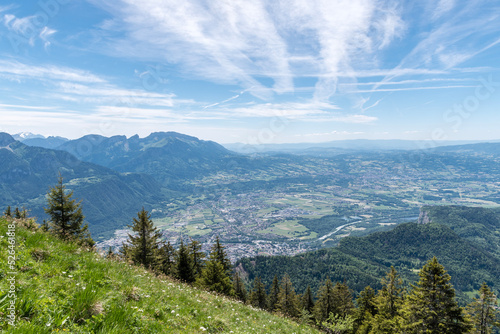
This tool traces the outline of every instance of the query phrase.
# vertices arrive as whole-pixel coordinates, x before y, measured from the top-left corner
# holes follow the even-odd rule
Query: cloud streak
[[[263,99],[294,90],[293,78],[301,76],[312,67],[319,73],[315,96],[319,100],[325,101],[335,93],[338,77],[343,73],[350,73],[358,59],[364,61],[399,37],[404,26],[393,4],[386,1],[366,0],[340,0],[336,1],[314,0],[245,1],[241,0],[210,2],[198,0],[176,1],[147,0],[139,3],[129,0],[116,1],[90,1],[113,14],[115,22],[106,26],[126,26],[120,41],[110,41],[103,47],[109,52],[135,58],[149,58],[158,61],[176,62],[182,65],[187,75],[193,75],[213,82],[239,84],[253,95]],[[271,79],[272,83],[263,83],[261,78]],[[150,50],[146,54],[141,50]]]

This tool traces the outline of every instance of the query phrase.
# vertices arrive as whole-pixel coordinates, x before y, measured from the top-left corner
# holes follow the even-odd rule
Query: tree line
[[[339,334],[406,333],[410,334],[423,333],[447,334],[470,333],[488,334],[499,328],[497,298],[487,284],[483,283],[476,298],[465,308],[458,305],[455,296],[455,291],[450,282],[451,277],[435,256],[420,269],[418,282],[407,289],[393,266],[381,281],[382,288],[377,291],[368,286],[353,300],[353,292],[346,284],[326,279],[314,294],[309,286],[302,295],[296,293],[289,276],[285,273],[280,279],[275,275],[270,287],[266,287],[258,276],[248,286],[232,265],[218,236],[207,257],[202,250],[202,243],[192,239],[186,242],[182,238],[177,250],[168,242],[163,241],[160,231],[155,227],[149,213],[143,208],[129,226],[134,233],[129,235],[119,254],[114,254],[110,248],[108,258],[118,258],[193,285],[238,299],[245,303],[271,312],[275,312],[318,327],[326,332]],[[66,192],[61,176],[58,184],[49,190],[46,212],[50,217],[49,222],[44,221],[41,229],[54,234],[62,239],[78,243],[91,248],[95,245],[85,225],[80,202],[71,199],[73,192]],[[26,219],[26,209],[12,211],[9,206],[3,214],[10,219]]]

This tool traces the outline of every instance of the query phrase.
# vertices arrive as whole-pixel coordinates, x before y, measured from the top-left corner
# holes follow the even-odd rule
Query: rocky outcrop
[[[420,224],[427,224],[431,221],[428,215],[428,213],[425,209],[425,207],[422,207],[420,210],[419,218],[417,223]]]

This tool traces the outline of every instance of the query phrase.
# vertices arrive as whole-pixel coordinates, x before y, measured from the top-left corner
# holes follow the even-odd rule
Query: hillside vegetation
[[[468,294],[479,289],[481,283],[486,282],[497,292],[500,286],[500,258],[496,254],[494,244],[488,248],[486,243],[495,241],[499,229],[483,217],[490,217],[493,222],[492,210],[480,209],[484,211],[470,228],[466,228],[468,221],[465,214],[477,209],[472,208],[452,207],[447,209],[435,208],[436,212],[447,210],[451,218],[445,219],[443,215],[432,214],[431,217],[441,217],[441,224],[432,222],[427,224],[407,223],[399,225],[391,231],[379,232],[363,237],[347,237],[341,240],[338,247],[309,252],[290,257],[284,256],[259,256],[240,260],[236,265],[241,274],[251,280],[258,276],[269,286],[274,276],[286,272],[291,276],[294,286],[301,294],[309,284],[314,291],[328,277],[334,281],[344,282],[359,293],[367,285],[380,289],[380,279],[391,266],[395,267],[406,282],[415,281],[419,267],[435,255],[449,272],[452,278],[451,282],[457,290],[459,296],[465,303]]]
[[[200,290],[164,277],[158,277],[142,268],[103,258],[96,253],[59,240],[49,233],[26,229],[21,222],[15,229],[16,262],[11,269],[7,261],[2,261],[0,265],[1,289],[0,296],[1,330],[11,333],[29,333],[78,332],[101,333],[212,333],[318,333],[315,329],[243,304],[235,300]],[[0,255],[7,260],[9,243],[7,221],[0,217]],[[16,279],[15,305],[16,327],[9,326],[7,308],[13,298],[8,292],[12,276]]]

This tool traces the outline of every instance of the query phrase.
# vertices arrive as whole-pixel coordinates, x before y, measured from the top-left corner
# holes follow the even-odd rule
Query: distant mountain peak
[[[20,133],[14,134],[12,137],[16,140],[22,141],[28,139],[42,138],[43,140],[45,137],[45,136],[38,134],[34,134],[30,132],[22,132]]]
[[[2,132],[0,132],[0,147],[5,147],[16,141],[10,134]]]

